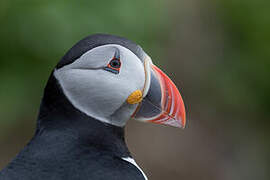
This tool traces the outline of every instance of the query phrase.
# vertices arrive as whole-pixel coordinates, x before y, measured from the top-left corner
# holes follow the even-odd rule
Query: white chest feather
[[[148,179],[145,174],[142,170],[137,164],[133,158],[127,157],[125,158],[121,158],[126,161],[127,161],[137,167],[139,170],[143,175],[145,179],[145,180],[149,180]]]

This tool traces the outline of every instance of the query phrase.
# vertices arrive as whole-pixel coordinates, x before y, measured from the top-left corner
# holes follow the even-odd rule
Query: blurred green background
[[[220,0],[216,1],[204,0],[150,0],[146,1],[140,0],[89,1],[81,0],[74,1],[60,0],[56,1],[12,0],[0,0],[0,7],[0,168],[4,167],[23,147],[33,135],[40,102],[48,76],[58,61],[72,45],[87,35],[95,33],[108,33],[123,36],[140,44],[151,57],[175,82],[182,94],[187,107],[187,127],[184,131],[179,129],[130,121],[127,127],[127,142],[137,162],[145,172],[150,180],[162,180],[166,178],[172,180],[184,179],[191,180],[226,180],[255,179],[266,180],[270,179],[270,133],[269,129],[270,87],[270,1],[262,0]]]

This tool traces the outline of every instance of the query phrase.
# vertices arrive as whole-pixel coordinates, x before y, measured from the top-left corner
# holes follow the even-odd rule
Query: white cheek
[[[80,110],[90,116],[96,118],[105,122],[110,123],[111,117],[125,102],[128,96],[134,91],[138,89],[143,89],[143,84],[144,78],[138,78],[141,80],[137,80],[140,73],[128,73],[126,76],[124,70],[122,75],[116,75],[106,71],[102,70],[90,70],[70,69],[63,71],[59,70],[54,73],[56,77],[60,83],[65,94],[73,105]],[[128,107],[127,106],[126,111],[123,107],[123,112],[118,111],[119,115],[117,117],[121,122],[120,115],[126,118],[131,115],[134,110],[135,110],[136,106]],[[131,68],[132,71],[136,69]],[[117,116],[112,116],[115,118]]]
[[[129,54],[132,53],[128,51],[124,51],[122,55],[124,57],[129,57],[127,58],[122,60],[122,64],[120,74],[122,81],[125,81],[125,85],[131,90],[130,93],[131,93],[134,91],[139,89],[142,90],[144,86],[145,80],[145,76],[144,67],[142,63],[134,54]]]
[[[95,117],[101,119],[105,119],[115,112],[117,107],[119,107],[123,104],[125,99],[128,94],[125,88],[121,88],[122,84],[110,76],[106,76],[103,70],[87,70],[72,69],[65,71],[56,71],[55,74],[56,77],[59,81],[65,94],[74,106],[90,116]]]
[[[80,63],[76,62],[54,71],[54,75],[59,82],[65,95],[73,105],[73,106],[88,115],[104,122],[120,126],[123,126],[136,109],[137,105],[130,105],[126,103],[126,100],[130,94],[136,90],[143,90],[145,79],[145,74],[143,64],[137,57],[137,56],[127,49],[122,49],[121,54],[122,59],[121,60],[122,63],[119,75],[103,70],[102,68],[98,69],[77,69],[82,66]]]

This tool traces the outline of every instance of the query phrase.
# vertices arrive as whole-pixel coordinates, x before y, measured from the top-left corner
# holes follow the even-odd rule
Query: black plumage
[[[146,54],[140,46],[129,40],[125,38],[113,35],[105,34],[94,34],[96,35],[92,35],[88,36],[77,43],[65,54],[56,67],[56,68],[60,68],[75,61],[77,59],[83,54],[88,51],[96,47],[109,44],[115,44],[120,45],[128,49],[134,53],[141,61],[143,61]]]

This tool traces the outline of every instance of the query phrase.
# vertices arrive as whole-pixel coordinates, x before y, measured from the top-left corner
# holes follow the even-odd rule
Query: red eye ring
[[[114,57],[104,69],[105,70],[111,72],[115,74],[119,74],[121,66],[121,62],[120,59],[119,59],[115,57]]]
[[[117,70],[119,71],[121,67],[121,63],[120,59],[116,58],[114,58],[109,62],[110,63],[106,66],[112,69]]]

